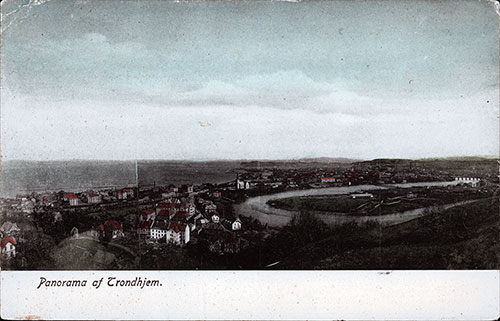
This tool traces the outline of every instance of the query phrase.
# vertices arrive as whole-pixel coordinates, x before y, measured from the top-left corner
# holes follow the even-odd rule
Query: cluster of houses
[[[134,198],[134,190],[131,188],[125,188],[112,191],[103,191],[97,192],[79,193],[78,195],[74,193],[63,193],[62,198],[63,201],[68,203],[71,206],[77,206],[99,204],[103,202],[103,200],[107,201],[126,200]]]
[[[171,198],[155,204],[155,208],[144,209],[140,215],[138,226],[137,233],[144,236],[147,241],[164,241],[168,243],[181,246],[190,242],[194,233],[198,236],[208,234],[213,235],[218,234],[222,235],[226,231],[236,238],[235,232],[241,230],[241,221],[238,219],[231,221],[222,218],[217,211],[217,207],[212,201],[201,198],[197,199],[198,206],[190,202],[171,197]]]

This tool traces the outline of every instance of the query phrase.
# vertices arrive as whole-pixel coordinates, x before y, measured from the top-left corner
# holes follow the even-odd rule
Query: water
[[[235,205],[235,210],[238,215],[249,216],[257,219],[262,223],[277,227],[286,225],[297,212],[295,211],[275,208],[268,205],[267,202],[272,199],[276,199],[292,197],[328,195],[344,195],[362,191],[386,189],[390,187],[408,188],[413,187],[442,186],[457,185],[455,180],[450,182],[429,182],[398,184],[387,184],[382,186],[368,185],[361,185],[311,189],[286,192],[254,197],[250,198],[241,204]],[[437,207],[433,206],[432,207],[415,209],[399,213],[389,214],[378,216],[374,215],[366,216],[356,216],[337,213],[329,213],[315,212],[319,218],[329,224],[341,224],[354,221],[359,222],[378,221],[379,223],[388,225],[392,224],[399,223],[413,219],[419,216],[427,209],[431,210]],[[468,202],[458,202],[453,204],[449,204],[443,207],[448,208],[454,206],[467,203]]]
[[[45,162],[31,161],[2,161],[2,170],[0,180],[0,197],[14,197],[19,194],[35,192],[56,191],[63,190],[76,192],[91,189],[109,188],[131,186],[135,186],[136,182],[135,161],[88,161],[75,160],[71,161],[49,161]],[[178,185],[185,184],[220,183],[229,181],[235,178],[236,172],[239,162],[186,162],[164,161],[138,161],[138,177],[140,186],[165,185],[171,184]]]

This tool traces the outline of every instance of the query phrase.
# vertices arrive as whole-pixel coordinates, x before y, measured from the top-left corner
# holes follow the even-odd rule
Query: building
[[[480,184],[481,180],[480,178],[474,177],[455,177],[455,181],[461,184],[467,184],[473,187],[477,187]]]
[[[214,212],[217,210],[217,206],[213,203],[211,202],[205,205],[205,212],[209,213]]]
[[[182,245],[187,244],[190,240],[190,229],[189,225],[181,222],[171,222],[167,231],[166,239],[167,243],[171,243],[177,245]]]
[[[237,177],[235,181],[235,186],[237,190],[249,189],[250,187],[250,183],[251,182],[242,180],[238,177],[240,176],[238,174]]]
[[[15,240],[12,236],[8,236],[1,241],[0,244],[1,253],[4,258],[8,259],[16,256],[16,245],[17,245]]]
[[[151,233],[151,229],[153,221],[151,220],[140,220],[138,226],[138,234],[145,235],[150,235]]]
[[[124,200],[129,199],[134,197],[134,191],[130,188],[125,188],[123,189],[117,190],[117,198],[121,200]]]
[[[190,228],[188,224],[180,222],[169,222],[166,220],[155,220],[151,228],[150,233],[150,237],[157,240],[164,239],[167,243],[171,243],[177,245],[182,245],[187,244],[190,240]]]
[[[63,193],[63,200],[65,201],[69,201],[70,197],[74,195],[73,193]]]
[[[75,194],[70,194],[68,197],[70,207],[71,206],[77,206],[81,203],[80,202],[78,198]]]
[[[102,237],[113,239],[117,238],[125,236],[124,235],[122,225],[118,222],[114,220],[108,220],[103,224],[98,227],[98,231]]]
[[[336,181],[336,177],[330,176],[324,176],[322,177],[321,178],[321,183],[335,183]]]
[[[217,223],[221,222],[220,221],[220,217],[218,213],[216,211],[211,217],[212,222]]]
[[[9,221],[5,221],[0,228],[0,231],[2,234],[3,235],[18,236],[21,230],[20,229],[17,225],[16,223],[13,223]]]
[[[212,195],[213,195],[213,197],[218,199],[221,198],[221,194],[222,195],[220,191],[214,191]]]
[[[155,209],[148,209],[144,210],[142,216],[144,221],[145,220],[153,220],[155,218],[156,214],[156,213]]]
[[[79,232],[78,228],[74,227],[73,227],[70,232],[71,237],[78,238],[79,236]]]
[[[169,198],[174,197],[176,196],[176,192],[172,190],[169,190],[169,191],[162,193],[162,198],[165,199]]]
[[[238,217],[232,224],[231,226],[233,231],[240,230],[241,230],[241,221]]]
[[[153,239],[158,240],[166,237],[167,232],[169,224],[168,220],[156,219],[152,224],[150,230],[150,237]]]
[[[93,204],[97,204],[102,202],[102,195],[98,194],[88,194],[88,203]]]

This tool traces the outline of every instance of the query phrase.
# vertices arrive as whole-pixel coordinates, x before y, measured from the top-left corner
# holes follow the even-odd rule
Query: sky
[[[174,160],[261,159],[285,159],[319,157],[343,157],[369,159],[384,157],[408,158],[485,155],[499,155],[499,64],[498,59],[499,19],[490,1],[305,1],[301,2],[255,1],[196,2],[188,1],[83,1],[11,0],[2,2],[1,91],[1,155],[3,159],[49,160],[68,159],[165,159]]]

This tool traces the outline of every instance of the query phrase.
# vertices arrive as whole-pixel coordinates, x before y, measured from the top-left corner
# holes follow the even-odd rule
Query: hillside
[[[374,225],[357,228],[351,224],[330,229],[313,218],[306,218],[309,230],[314,229],[314,233],[306,232],[296,221],[284,228],[272,242],[273,257],[269,261],[282,261],[274,268],[285,269],[452,269],[499,269],[500,239],[500,214],[498,197],[481,200],[469,204],[430,214],[398,225],[385,227]],[[291,240],[295,239],[285,251],[276,251],[285,239]]]

